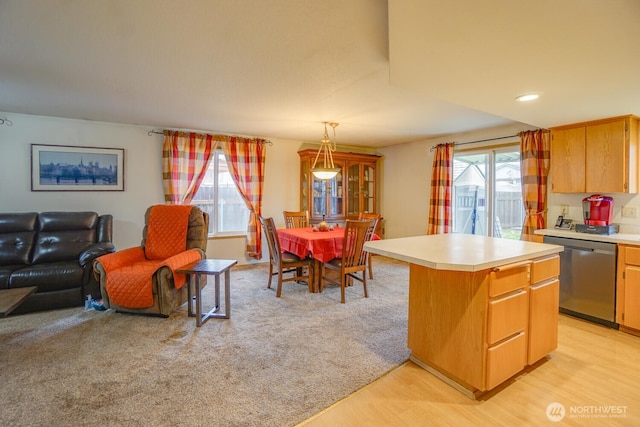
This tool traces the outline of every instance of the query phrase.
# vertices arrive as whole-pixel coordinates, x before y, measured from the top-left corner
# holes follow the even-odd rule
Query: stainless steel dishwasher
[[[615,243],[608,243],[576,239],[545,236],[543,242],[564,246],[564,251],[560,253],[560,312],[618,329],[615,317],[617,247]]]

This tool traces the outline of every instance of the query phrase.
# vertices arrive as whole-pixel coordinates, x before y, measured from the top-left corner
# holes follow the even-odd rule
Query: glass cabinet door
[[[360,211],[360,164],[352,164],[354,165],[349,165],[348,170],[348,215],[352,216],[354,215],[358,215]]]
[[[375,213],[375,168],[371,165],[360,163],[348,165],[348,175],[347,179],[348,191],[348,217],[357,217],[360,212],[367,213]]]
[[[312,217],[321,217],[324,215],[327,219],[344,216],[343,189],[343,176],[341,171],[334,178],[326,180],[320,180],[311,175],[312,180],[313,198],[313,208]],[[337,168],[341,166],[336,164]]]
[[[375,190],[375,171],[373,167],[367,165],[363,165],[362,193],[362,208],[360,212],[367,213],[375,213],[375,208],[374,204],[375,202],[374,196]]]

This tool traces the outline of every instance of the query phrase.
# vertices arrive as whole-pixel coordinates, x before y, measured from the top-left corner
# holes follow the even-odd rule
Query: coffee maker
[[[576,231],[597,234],[612,234],[618,232],[619,226],[611,224],[613,215],[613,197],[594,194],[583,199],[582,201],[584,224],[576,224]]]

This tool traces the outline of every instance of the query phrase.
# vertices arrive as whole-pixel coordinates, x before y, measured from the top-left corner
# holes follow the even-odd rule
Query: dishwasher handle
[[[586,252],[590,252],[598,254],[611,255],[616,255],[615,251],[590,248],[580,247],[568,245],[564,245],[565,249],[576,250]]]

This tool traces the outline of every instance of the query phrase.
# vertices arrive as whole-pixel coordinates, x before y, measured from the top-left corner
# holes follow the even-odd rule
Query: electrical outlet
[[[561,209],[561,214],[564,216],[568,215],[569,211],[569,205],[563,204],[564,205],[560,205]]]
[[[637,216],[637,208],[635,207],[626,207],[626,206],[622,208],[622,217],[627,218],[636,218]]]

